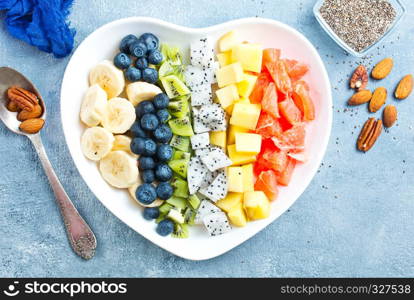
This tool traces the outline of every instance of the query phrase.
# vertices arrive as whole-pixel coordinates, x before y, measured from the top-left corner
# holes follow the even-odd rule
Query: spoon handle
[[[40,134],[28,135],[35,148],[45,172],[47,176],[58,203],[70,243],[75,253],[85,259],[89,259],[93,257],[96,249],[96,239],[94,234],[88,225],[80,215],[65,191],[51,165],[41,140]]]

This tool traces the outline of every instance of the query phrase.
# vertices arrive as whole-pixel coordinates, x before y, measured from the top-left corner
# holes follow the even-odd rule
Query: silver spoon
[[[13,69],[6,67],[0,67],[0,118],[9,129],[15,133],[28,137],[34,146],[55,195],[57,203],[59,206],[69,240],[74,252],[85,259],[89,259],[93,257],[96,249],[96,239],[94,234],[88,225],[80,215],[62,186],[48,158],[41,140],[40,132],[36,134],[28,134],[19,130],[20,122],[16,119],[16,113],[8,111],[6,107],[8,100],[6,95],[8,87],[15,86],[23,88],[36,94],[43,109],[42,119],[46,120],[46,108],[43,100],[39,92],[33,84],[25,76]]]

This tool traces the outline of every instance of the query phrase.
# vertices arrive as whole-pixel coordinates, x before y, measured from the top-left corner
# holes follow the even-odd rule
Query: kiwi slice
[[[171,74],[174,74],[174,69],[168,61],[166,61],[162,63],[158,71],[159,77],[161,78]]]
[[[174,98],[180,96],[186,95],[190,93],[190,91],[184,83],[175,75],[167,75],[167,76],[160,78],[161,82],[162,85],[169,98]]]
[[[193,136],[194,134],[191,124],[191,122],[188,116],[187,116],[180,118],[176,118],[168,121],[168,123],[173,133],[177,135],[186,136]]]
[[[186,198],[188,197],[188,186],[187,181],[177,177],[174,177],[172,180],[171,184],[174,188],[174,192],[173,195],[177,197]]]
[[[177,224],[176,222],[175,226],[174,231],[171,235],[172,237],[177,238],[188,238],[189,234],[189,229],[187,224]]]
[[[188,159],[189,160],[191,155],[190,153],[179,150],[174,150],[174,152],[172,156],[172,160]]]
[[[175,172],[184,178],[187,178],[187,171],[188,167],[189,159],[181,159],[177,160],[170,160],[168,163],[169,167]]]
[[[189,112],[189,101],[188,103],[187,97],[179,97],[179,99],[174,101],[170,101],[168,106],[170,114],[175,117],[180,118],[187,116],[187,115]]]
[[[165,219],[168,213],[173,207],[173,206],[165,202],[159,207],[160,214],[156,221],[157,224],[161,221]]]
[[[186,223],[190,225],[194,225],[194,221],[197,213],[195,213],[197,212],[189,207],[184,211],[184,215],[185,223]]]
[[[166,201],[168,205],[169,204],[177,208],[181,209],[185,209],[187,206],[187,200],[183,198],[174,196],[173,196]]]
[[[193,209],[196,210],[199,206],[201,201],[200,200],[195,194],[191,195],[190,196],[188,199],[188,202]]]
[[[161,47],[161,52],[163,55],[164,60],[168,60],[169,61],[171,65],[180,65],[182,64],[181,53],[180,55],[180,50],[178,47],[165,44],[162,44]]]
[[[174,135],[171,140],[170,143],[171,146],[175,148],[184,152],[189,152],[190,150],[190,139],[187,137],[182,136],[178,135]]]

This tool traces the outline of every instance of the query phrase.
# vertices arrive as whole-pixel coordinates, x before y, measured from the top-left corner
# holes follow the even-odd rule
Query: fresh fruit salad
[[[308,71],[308,66],[295,60],[283,58],[279,49],[265,49],[263,45],[246,42],[234,30],[222,36],[216,45],[209,36],[190,42],[188,50],[164,44],[152,33],[145,33],[140,36],[129,35],[120,40],[119,51],[111,61],[106,60],[96,65],[89,73],[90,86],[85,93],[80,111],[80,119],[87,127],[81,138],[81,148],[86,158],[99,162],[99,169],[104,180],[115,188],[127,189],[133,200],[143,206],[143,216],[147,221],[155,220],[157,233],[163,236],[171,235],[178,238],[189,237],[189,226],[202,225],[211,236],[221,235],[231,230],[233,226],[242,227],[251,221],[267,218],[270,214],[272,201],[277,201],[279,187],[288,185],[296,164],[306,162],[305,145],[306,123],[315,119],[315,110],[310,94],[310,88],[303,78]],[[190,61],[184,63],[182,51],[189,51]]]

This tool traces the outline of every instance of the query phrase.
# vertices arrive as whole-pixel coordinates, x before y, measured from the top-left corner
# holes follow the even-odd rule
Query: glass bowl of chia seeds
[[[321,26],[327,33],[338,45],[351,54],[357,57],[365,56],[367,53],[382,41],[393,31],[402,18],[406,11],[404,5],[398,0],[318,0],[313,9],[314,14]]]

